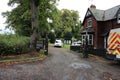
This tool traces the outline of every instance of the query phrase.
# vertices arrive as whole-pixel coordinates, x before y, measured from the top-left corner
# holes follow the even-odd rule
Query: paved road
[[[85,59],[83,58],[77,53],[64,49],[60,48],[49,47],[49,51],[50,55],[48,58],[43,61],[38,61],[30,63],[19,64],[10,66],[4,68],[0,68],[0,80],[120,80],[120,66],[112,65],[108,61],[98,57],[94,57],[97,59],[95,59],[91,57],[89,59]]]

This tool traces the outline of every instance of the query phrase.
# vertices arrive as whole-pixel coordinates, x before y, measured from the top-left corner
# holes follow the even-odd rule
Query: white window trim
[[[88,45],[91,45],[93,45],[93,34],[88,34],[87,37],[88,41]],[[82,45],[85,40],[86,36],[86,35],[82,35]],[[92,39],[91,39],[90,38],[91,35],[92,37]],[[91,41],[91,44],[90,43],[90,39]]]
[[[92,18],[88,18],[87,26],[88,25],[87,27],[92,27]],[[89,23],[90,23],[90,24],[89,25]]]
[[[90,34],[88,36],[88,45],[91,45],[93,45],[93,36],[94,35]],[[91,35],[92,37],[92,39],[91,39],[90,38]],[[90,43],[90,39],[91,41],[91,44]]]
[[[84,43],[86,35],[82,35],[82,45]]]
[[[118,24],[120,24],[120,14],[118,14],[117,19]]]

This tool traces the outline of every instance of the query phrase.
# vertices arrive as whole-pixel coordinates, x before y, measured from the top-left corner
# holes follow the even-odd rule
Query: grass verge
[[[5,56],[0,56],[0,67],[3,66],[3,67],[8,65],[17,64],[29,62],[39,61],[40,60],[44,60],[47,56],[43,54],[36,52],[30,52],[32,53],[28,53],[19,55]]]
[[[62,46],[66,49],[70,49],[70,44],[64,44],[64,46]]]

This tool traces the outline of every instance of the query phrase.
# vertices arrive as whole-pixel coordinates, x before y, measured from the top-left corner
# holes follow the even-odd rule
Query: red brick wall
[[[94,41],[93,39],[94,47],[95,48],[97,48],[98,44],[97,45],[98,41],[98,37],[97,39],[98,33],[98,25],[96,20],[93,16],[92,19],[92,26],[94,30],[95,34],[94,32],[94,39],[93,37]]]
[[[94,48],[104,48],[104,36],[102,36],[100,35],[106,32],[107,32],[111,31],[109,30],[115,28],[120,28],[120,24],[117,23],[117,19],[110,20],[106,21],[96,21],[96,20],[93,16],[90,16],[88,17],[87,16],[84,22],[83,26],[84,30],[87,26],[87,22],[89,17],[90,18],[91,17],[92,19],[92,27],[94,30],[95,31],[94,36],[94,42],[93,40],[94,46],[93,44]]]
[[[98,48],[103,48],[104,46],[104,36],[100,36],[100,34],[102,34],[106,32],[108,32],[112,29],[116,28],[120,28],[120,24],[117,23],[117,19],[115,19],[106,21],[102,22],[104,21],[98,22],[98,36],[95,36],[98,38],[98,42],[97,45],[98,43]]]
[[[84,29],[88,27],[87,26],[88,18],[92,17],[90,18],[92,18],[92,27],[95,31],[94,36],[94,42],[93,40],[94,45],[92,46],[97,47],[98,40],[97,36],[98,36],[97,32],[98,33],[97,27],[97,23],[96,19],[92,16],[89,16],[91,17],[87,17],[84,22],[83,27]]]
[[[117,23],[117,19],[113,19],[113,20],[106,21],[106,27],[107,31],[110,31],[110,29],[119,28],[120,28],[120,24]]]
[[[87,18],[86,18],[83,25],[83,29],[87,28],[87,21],[89,17]]]
[[[83,27],[84,29],[87,28],[87,23],[89,18],[91,17],[92,19],[92,26],[95,30],[97,25],[96,19],[92,16],[88,17],[87,17],[84,22]]]
[[[117,19],[114,19],[113,22],[113,29],[116,28],[120,28],[120,24],[117,23]]]
[[[99,21],[98,24],[98,34],[97,38],[98,38],[97,48],[103,48],[104,46],[104,36],[101,35],[104,34],[106,32],[105,27],[105,22],[103,21]]]

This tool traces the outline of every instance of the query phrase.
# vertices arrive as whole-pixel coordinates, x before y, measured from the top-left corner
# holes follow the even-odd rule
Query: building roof
[[[104,15],[104,11],[103,10],[93,9],[89,8],[89,9],[92,13],[96,20],[101,21]]]
[[[117,6],[116,6],[112,8],[105,10],[100,10],[93,8],[94,9],[90,8],[88,9],[90,10],[97,21],[103,21],[110,20],[116,18],[116,15],[119,9],[120,9],[120,5],[119,5]]]

